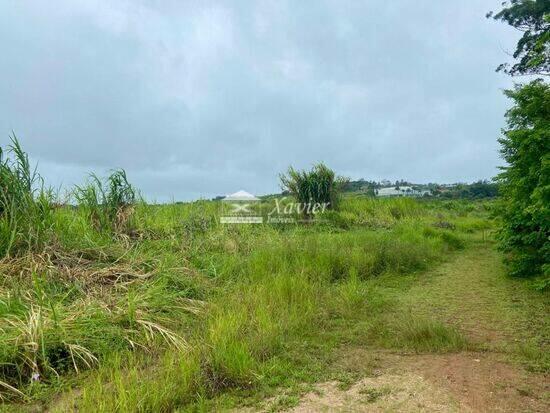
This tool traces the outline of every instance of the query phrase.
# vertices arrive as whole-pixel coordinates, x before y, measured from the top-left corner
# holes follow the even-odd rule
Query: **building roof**
[[[243,190],[241,190],[237,192],[226,196],[223,200],[232,201],[256,201],[260,200],[253,195]]]
[[[387,188],[380,188],[378,191],[378,195],[395,195],[402,194],[403,192],[403,191],[395,189],[395,187],[391,187]]]
[[[393,186],[391,187],[381,188],[377,190],[376,194],[379,196],[407,195],[422,195],[432,193],[428,190],[417,190],[409,186],[403,186],[397,187]]]

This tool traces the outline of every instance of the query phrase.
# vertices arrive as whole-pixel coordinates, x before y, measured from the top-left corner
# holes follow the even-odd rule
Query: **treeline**
[[[493,198],[499,196],[498,184],[487,180],[480,180],[472,183],[442,184],[435,183],[421,184],[416,184],[401,180],[393,182],[385,181],[378,182],[361,179],[356,181],[350,181],[344,184],[343,189],[344,192],[358,192],[375,197],[375,190],[384,187],[393,187],[397,188],[401,187],[408,186],[416,190],[428,190],[431,194],[430,196],[448,199],[474,199]]]
[[[432,192],[433,196],[436,196],[448,199],[472,199],[493,198],[498,196],[499,194],[498,184],[485,180],[481,180],[470,184],[456,184],[455,186],[444,188],[439,187],[434,189]]]

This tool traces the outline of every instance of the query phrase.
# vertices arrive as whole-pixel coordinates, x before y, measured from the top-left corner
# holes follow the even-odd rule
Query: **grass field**
[[[549,328],[547,295],[531,290],[526,282],[506,278],[492,239],[491,202],[440,201],[346,197],[337,213],[332,211],[309,225],[219,225],[219,203],[209,201],[157,206],[137,203],[123,231],[107,231],[91,224],[86,208],[61,207],[52,211],[47,227],[40,231],[40,241],[0,261],[0,388],[4,411],[14,411],[204,411],[239,408],[280,410],[298,405],[301,396],[317,383],[335,379],[344,387],[360,379],[366,370],[353,370],[339,364],[339,354],[347,348],[400,353],[441,354],[468,352],[494,352],[517,367],[539,374],[549,372],[548,346]],[[366,394],[368,400],[381,398],[385,391]]]

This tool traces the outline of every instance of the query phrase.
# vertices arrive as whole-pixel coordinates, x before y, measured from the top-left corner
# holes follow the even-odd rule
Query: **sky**
[[[339,174],[357,180],[403,179],[417,183],[438,182],[468,182],[494,176],[501,161],[496,140],[505,124],[504,114],[510,104],[501,91],[514,85],[511,78],[494,70],[513,50],[519,34],[505,24],[484,18],[489,10],[499,10],[501,0],[395,0],[389,1],[359,0],[176,1],[128,0],[0,0],[0,146],[5,147],[13,130],[49,185],[65,189],[84,182],[91,171],[102,175],[115,168],[125,168],[130,181],[151,201],[190,200],[228,194],[242,189],[260,195],[279,191],[278,175],[289,167],[308,168],[321,160]]]

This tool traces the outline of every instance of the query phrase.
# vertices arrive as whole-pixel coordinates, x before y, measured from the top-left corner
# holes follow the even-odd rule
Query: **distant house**
[[[238,192],[228,195],[223,198],[224,201],[259,201],[259,199],[253,195],[243,190],[238,191]]]
[[[375,190],[376,196],[381,197],[419,197],[431,195],[431,192],[428,190],[420,190],[414,189],[409,186],[401,186],[399,187],[390,187],[382,188]]]

